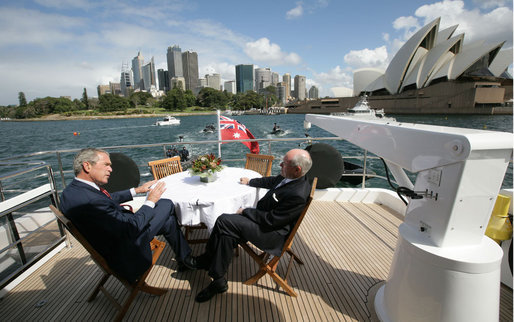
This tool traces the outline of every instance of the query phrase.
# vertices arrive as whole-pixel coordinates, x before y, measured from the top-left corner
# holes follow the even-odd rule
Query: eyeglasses
[[[286,166],[293,167],[296,165],[294,165],[290,162],[285,161],[281,161],[280,165],[282,166]]]

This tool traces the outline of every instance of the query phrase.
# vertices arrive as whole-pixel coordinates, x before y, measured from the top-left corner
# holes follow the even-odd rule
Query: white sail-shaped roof
[[[505,49],[500,51],[489,66],[489,69],[494,76],[499,77],[500,77],[501,74],[505,72],[510,65],[513,64],[513,48],[508,48],[510,49]]]
[[[439,32],[437,36],[436,45],[447,40],[451,38],[456,29],[457,29],[458,25],[455,25],[440,31]]]
[[[410,38],[400,49],[393,58],[386,71],[385,78],[387,90],[391,93],[394,94],[398,93],[407,72],[417,51],[418,47],[422,46],[428,50],[430,50],[434,45],[440,20],[440,18],[435,19],[435,20],[423,27]]]
[[[460,76],[469,68],[474,64],[486,56],[488,60],[491,55],[494,57],[495,55],[494,51],[499,51],[504,42],[496,43],[497,44],[478,46],[479,47],[474,46],[470,48],[466,48],[456,55],[454,59],[455,61],[451,71],[448,75],[448,79],[452,80],[456,79]],[[490,63],[489,61],[488,67]]]
[[[374,68],[364,68],[353,71],[353,96],[359,96],[361,92],[365,90],[366,86],[374,81],[384,74],[385,70]]]
[[[374,81],[372,83],[365,87],[364,91],[368,92],[372,92],[386,88],[385,78],[385,74],[379,77]]]

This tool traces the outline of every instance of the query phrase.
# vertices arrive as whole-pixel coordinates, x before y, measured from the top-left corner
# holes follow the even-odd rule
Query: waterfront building
[[[132,84],[132,77],[127,63],[122,63],[122,68],[120,78],[120,86],[121,92],[123,96],[128,97],[133,89]]]
[[[144,90],[149,91],[152,84],[155,88],[156,87],[155,66],[154,61],[154,57],[152,57],[150,62],[147,64],[143,66],[143,87],[140,89]]]
[[[132,69],[134,84],[134,88],[137,89],[144,89],[141,86],[143,77],[142,68],[144,64],[144,57],[140,54],[142,53],[138,52],[138,55],[132,59]]]
[[[271,77],[271,85],[272,85],[276,87],[278,85],[280,78],[278,73],[276,72],[272,72]]]
[[[311,99],[318,99],[319,97],[319,90],[315,85],[311,86],[308,93],[308,97]]]
[[[220,74],[216,73],[212,73],[214,74],[207,74],[205,75],[206,83],[206,87],[209,87],[219,91],[220,89],[221,91],[221,79]]]
[[[98,85],[97,88],[98,97],[99,97],[106,94],[111,94],[111,90],[109,85]]]
[[[113,95],[120,96],[122,95],[120,83],[109,82],[109,87],[110,91]]]
[[[502,49],[504,42],[490,42],[483,40],[464,45],[464,34],[454,35],[457,25],[440,30],[440,17],[421,28],[408,39],[391,60],[386,70],[370,69],[361,69],[354,71],[354,95],[368,94],[370,107],[384,109],[386,113],[409,114],[512,114],[512,76],[506,71],[513,62],[513,48]],[[322,113],[341,112],[357,103],[358,97],[325,100],[323,99],[293,106],[292,113]]]
[[[255,83],[254,81],[255,87],[255,91],[259,94],[262,90],[271,85],[271,69],[269,68],[257,68],[254,70],[255,78]]]
[[[184,77],[172,77],[170,81],[171,89],[175,88],[176,87],[182,89],[184,92],[185,90],[185,81]]]
[[[177,44],[173,46],[168,47],[167,52],[167,59],[168,73],[170,80],[170,85],[171,83],[171,79],[174,77],[183,77],[183,69],[181,49]]]
[[[198,67],[198,56],[196,52],[191,51],[187,51],[182,53],[182,58],[183,74],[185,81],[185,86],[186,90],[190,90],[193,91],[198,85],[199,72]]]
[[[224,90],[228,93],[236,94],[236,85],[235,81],[231,80],[233,81],[228,81],[224,82]]]
[[[305,99],[306,97],[306,76],[296,75],[294,79],[294,91],[296,100],[301,101]]]
[[[285,73],[282,78],[284,80],[282,81],[284,88],[285,86],[285,93],[286,101],[290,99],[291,97],[291,76],[289,73]]]
[[[253,76],[253,65],[247,65],[241,64],[235,66],[236,72],[236,87],[237,93],[243,93],[247,91],[252,90],[254,89],[253,82],[254,77]]]
[[[286,102],[286,89],[282,82],[279,82],[276,87],[277,89],[277,93],[278,103],[283,106],[285,106]]]
[[[198,81],[197,86],[193,92],[194,95],[198,95],[201,90],[206,87],[207,87],[207,82],[205,78],[199,78]]]
[[[171,89],[170,87],[168,71],[163,69],[159,69],[157,70],[159,87],[158,85],[159,90],[161,90],[165,92],[169,91]]]

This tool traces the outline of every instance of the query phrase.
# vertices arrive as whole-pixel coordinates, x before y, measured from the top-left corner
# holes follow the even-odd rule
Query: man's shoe
[[[195,270],[197,269],[197,265],[196,258],[190,255],[183,260],[184,261],[178,262],[178,269],[176,269],[180,272],[182,272],[190,270]]]
[[[226,292],[228,289],[228,284],[225,278],[222,278],[211,282],[205,289],[198,293],[195,299],[199,303],[208,301],[209,300],[217,294]]]

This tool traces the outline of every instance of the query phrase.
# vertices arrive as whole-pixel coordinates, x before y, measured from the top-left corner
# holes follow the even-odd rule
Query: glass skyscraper
[[[239,64],[241,65],[236,65],[236,89],[238,93],[243,93],[250,90],[253,90],[253,65],[247,65]]]
[[[188,51],[182,53],[182,58],[183,74],[185,81],[185,89],[190,90],[194,92],[198,85],[199,74],[198,67],[198,56],[196,52]]]

